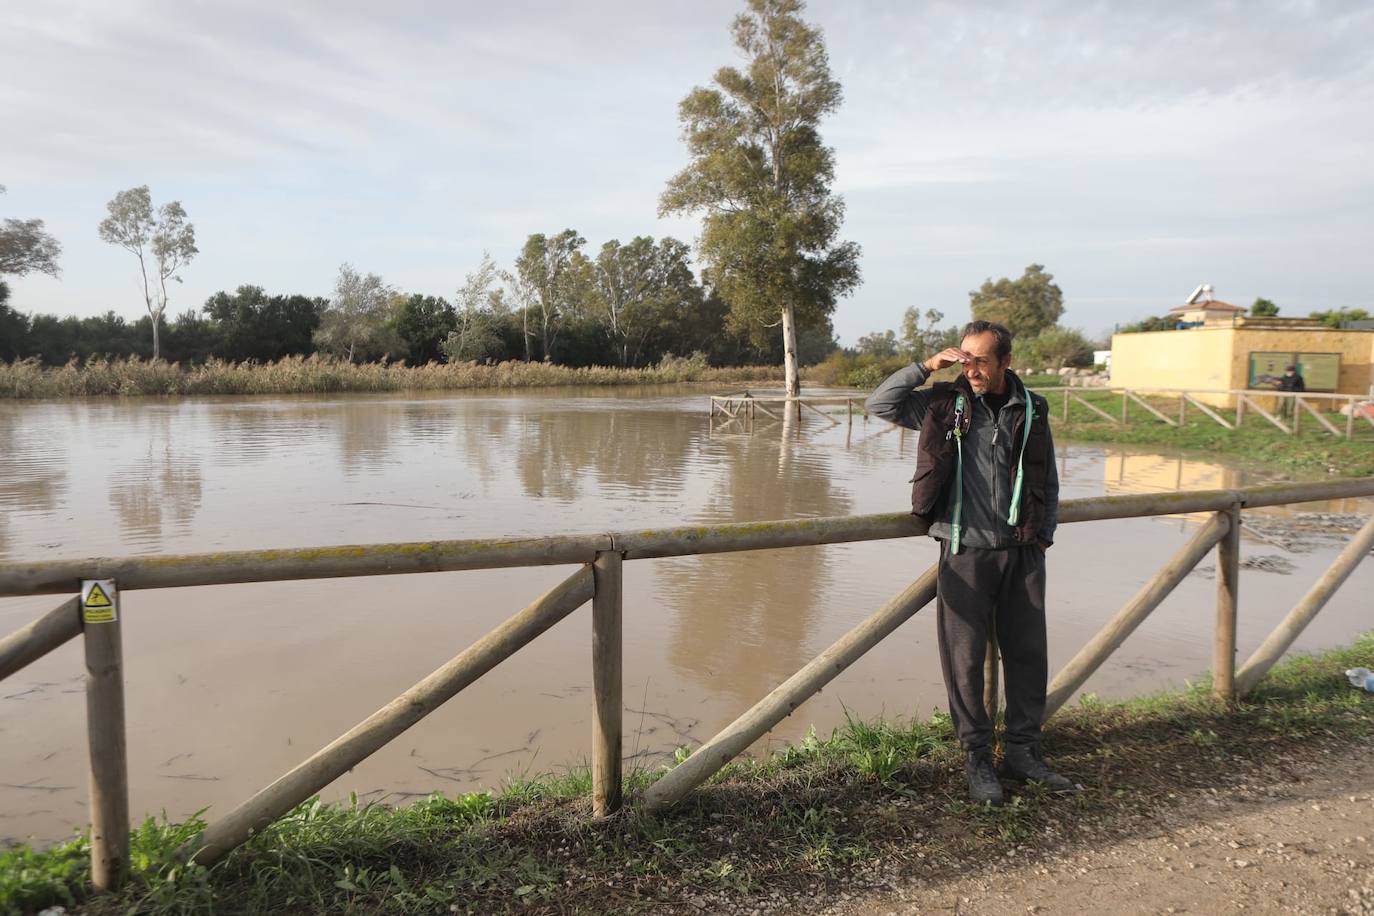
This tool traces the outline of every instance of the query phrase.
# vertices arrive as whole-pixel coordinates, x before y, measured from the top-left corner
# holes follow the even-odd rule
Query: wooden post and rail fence
[[[1327,433],[1338,438],[1355,439],[1357,415],[1374,427],[1370,396],[1308,392],[1286,392],[1263,389],[1213,389],[1100,387],[1031,387],[1034,392],[1046,397],[1061,421],[1069,420],[1071,405],[1090,412],[1095,418],[1121,426],[1131,422],[1132,405],[1158,422],[1177,427],[1183,425],[1189,408],[1231,431],[1242,425],[1247,409],[1289,435],[1298,435],[1303,415],[1309,416]],[[743,393],[710,396],[710,417],[722,416],[728,421],[754,421],[759,413],[778,421],[785,415],[800,420],[805,409],[837,425],[841,422],[821,408],[844,404],[847,421],[851,428],[856,404],[862,412],[864,401],[863,395],[824,395],[793,398]],[[1234,419],[1222,415],[1223,408],[1204,403],[1198,396],[1227,396],[1235,400]],[[1345,406],[1343,430],[1325,416],[1323,411],[1313,406],[1313,402]],[[1279,412],[1285,416],[1276,416],[1258,402],[1261,397],[1291,403],[1291,408]],[[1113,401],[1120,396],[1119,417],[1106,398],[1090,399],[1089,394],[1105,394]],[[1174,400],[1177,404],[1176,416],[1171,413]]]
[[[91,879],[97,891],[115,888],[128,868],[129,826],[119,595],[132,590],[499,568],[574,565],[570,576],[349,731],[209,825],[184,854],[202,864],[212,864],[274,820],[309,799],[589,600],[592,604],[593,727],[592,732],[593,812],[607,817],[622,805],[622,664],[623,566],[626,561],[912,537],[926,533],[923,523],[906,513],[507,540],[456,541],[251,551],[179,556],[0,563],[0,596],[65,595],[51,611],[0,641],[0,681],[78,636],[84,637],[91,778]],[[1051,681],[1046,716],[1060,708],[1204,557],[1215,548],[1218,566],[1213,680],[1216,696],[1229,702],[1253,689],[1374,546],[1374,516],[1365,524],[1301,601],[1243,665],[1235,668],[1241,510],[1339,498],[1374,496],[1374,477],[1247,488],[1096,497],[1064,501],[1058,518],[1064,523],[1206,512],[1206,519],[1190,539]],[[678,803],[926,605],[935,597],[936,571],[933,565],[868,618],[862,621],[644,791],[635,802],[655,811]],[[989,645],[989,669],[995,672],[996,646]],[[989,702],[996,702],[996,683],[989,678]]]

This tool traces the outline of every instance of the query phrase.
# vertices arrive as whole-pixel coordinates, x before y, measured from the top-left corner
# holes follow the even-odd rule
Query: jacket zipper
[[[994,413],[989,406],[987,408],[992,417],[994,430],[992,441],[992,501],[992,509],[995,514],[1000,512],[1001,503],[999,490],[1000,476],[997,459],[998,455],[996,447],[1000,430],[1000,411]]]

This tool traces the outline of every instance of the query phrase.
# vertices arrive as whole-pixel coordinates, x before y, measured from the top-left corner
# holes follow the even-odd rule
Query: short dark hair
[[[995,335],[996,341],[996,353],[1000,360],[1010,355],[1012,351],[1013,334],[1008,328],[1001,324],[985,320],[974,320],[965,325],[962,332],[961,339],[989,332]]]

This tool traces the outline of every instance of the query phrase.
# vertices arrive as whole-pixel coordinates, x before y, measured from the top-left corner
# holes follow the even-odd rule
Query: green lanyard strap
[[[961,550],[963,487],[962,423],[965,410],[965,396],[961,393],[956,397],[954,423],[952,432],[955,440],[957,457],[956,466],[955,499],[952,521],[951,551],[956,554]]]
[[[1023,431],[1023,440],[1012,493],[1008,522],[1010,526],[1015,526],[1019,523],[1021,498],[1024,475],[1024,459],[1031,426],[1034,418],[1033,404],[1028,390],[1023,384],[1023,396],[1026,401],[1026,416]]]

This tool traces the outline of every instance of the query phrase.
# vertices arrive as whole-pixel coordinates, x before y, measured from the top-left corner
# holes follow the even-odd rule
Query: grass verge
[[[309,357],[289,357],[273,363],[208,361],[205,365],[187,367],[161,361],[91,359],[81,365],[75,361],[61,367],[45,367],[35,359],[0,364],[0,398],[20,399],[165,395],[257,395],[305,393],[373,392],[597,385],[601,386],[692,382],[737,383],[780,379],[780,367],[711,368],[703,357],[666,357],[655,366],[633,369],[606,367],[569,367],[552,364],[512,361],[489,365],[473,363],[435,363],[419,366],[383,362],[356,364],[316,354]]]
[[[1353,439],[1345,440],[1346,416],[1329,412],[1322,415],[1343,434],[1339,438],[1326,431],[1309,415],[1304,415],[1297,435],[1286,434],[1252,411],[1246,413],[1239,428],[1228,430],[1188,405],[1183,427],[1170,426],[1149,414],[1135,403],[1130,403],[1128,424],[1111,423],[1076,401],[1071,400],[1068,421],[1063,419],[1061,394],[1048,393],[1052,426],[1057,439],[1193,450],[1236,458],[1254,466],[1312,475],[1374,476],[1374,427],[1364,420],[1356,418]],[[1074,392],[1114,416],[1120,416],[1121,395],[1089,388]],[[1146,398],[1147,402],[1171,418],[1177,417],[1177,399]],[[1057,384],[1057,380],[1030,379],[1031,389]],[[1234,410],[1217,410],[1226,420],[1234,422]]]
[[[635,811],[601,822],[590,821],[586,772],[512,783],[499,793],[429,798],[404,808],[306,803],[210,869],[181,866],[171,853],[201,825],[146,822],[133,837],[132,880],[118,895],[87,899],[87,842],[83,837],[41,852],[23,846],[0,853],[0,914],[28,914],[50,904],[81,905],[91,914],[424,913],[718,911],[733,902],[801,892],[820,893],[882,869],[938,880],[978,868],[993,857],[1032,856],[1148,829],[1153,811],[1194,805],[1211,790],[1303,754],[1367,746],[1374,733],[1374,697],[1349,687],[1341,671],[1374,658],[1374,630],[1344,649],[1285,661],[1246,702],[1229,712],[1210,699],[1207,683],[1122,704],[1102,704],[1089,697],[1055,717],[1046,730],[1046,749],[1059,769],[1086,787],[1077,797],[1051,798],[1036,790],[1018,791],[1002,809],[976,809],[965,803],[961,759],[944,716],[921,722],[850,722],[826,740],[813,736],[766,760],[736,762],[673,811],[660,817]],[[638,774],[628,788],[641,790],[653,774]]]

